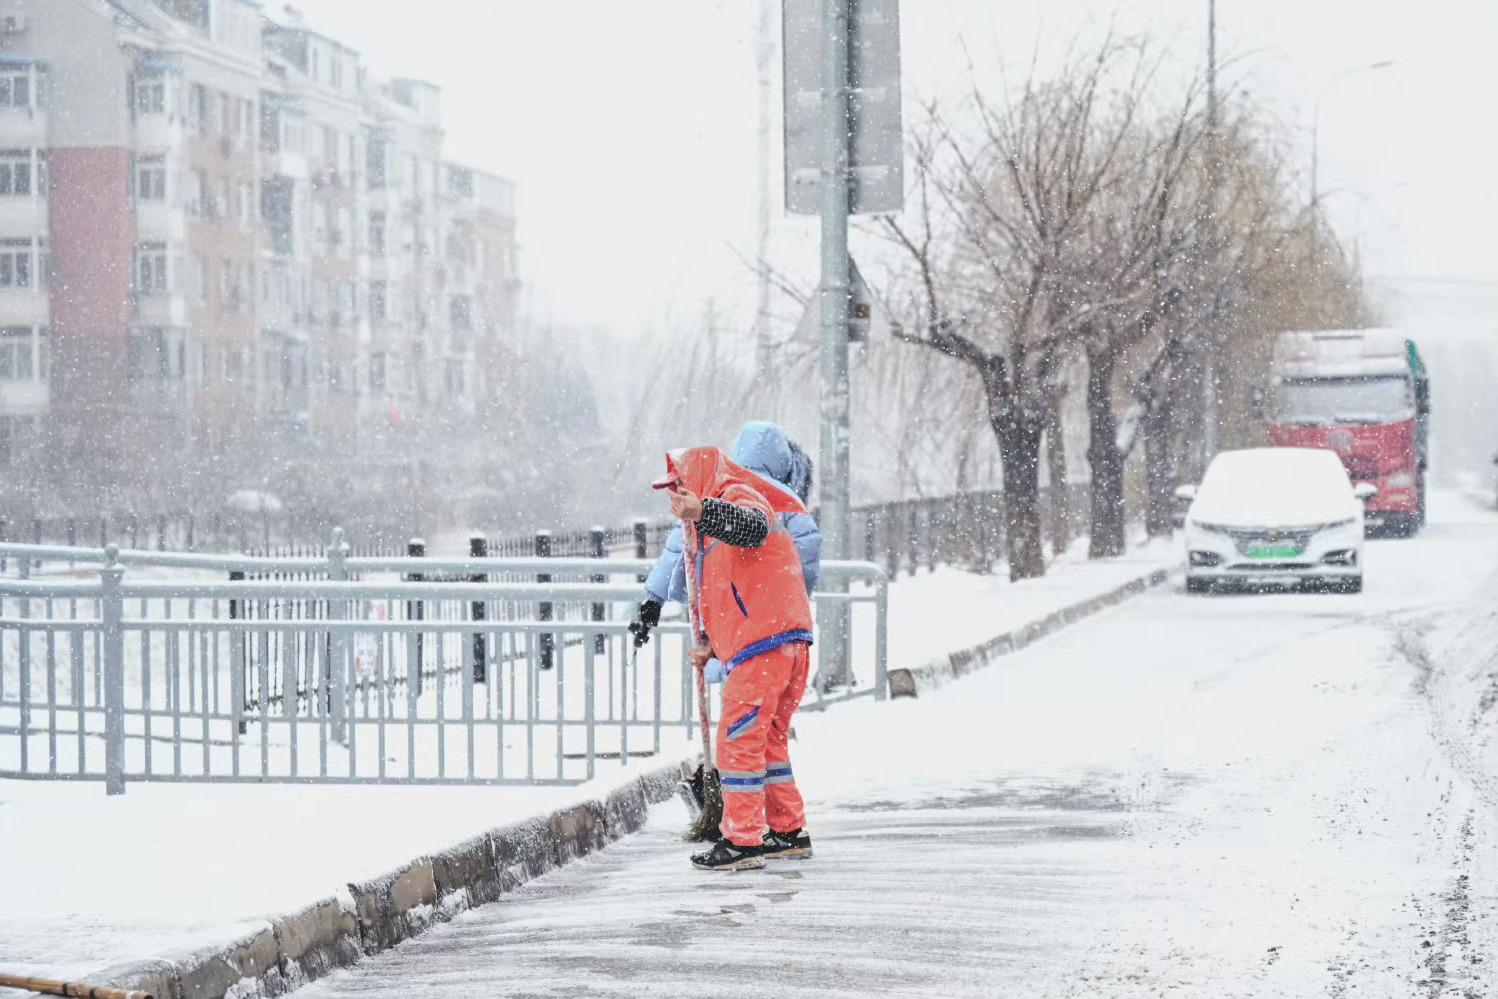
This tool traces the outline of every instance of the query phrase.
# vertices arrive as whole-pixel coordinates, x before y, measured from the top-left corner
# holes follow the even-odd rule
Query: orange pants
[[[788,737],[791,719],[805,691],[809,662],[809,644],[795,641],[754,657],[737,666],[723,684],[722,715],[717,732],[716,760],[724,794],[724,815],[720,828],[724,837],[739,846],[760,845],[767,825],[776,832],[792,832],[805,824],[804,803],[794,781],[788,753]]]

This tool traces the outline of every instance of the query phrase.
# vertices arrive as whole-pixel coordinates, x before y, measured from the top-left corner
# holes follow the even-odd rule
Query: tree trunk
[[[1069,498],[1064,433],[1061,410],[1061,393],[1054,393],[1050,399],[1046,416],[1044,433],[1046,450],[1046,460],[1050,492],[1048,515],[1052,555],[1058,555],[1067,548],[1071,539]]]
[[[1173,490],[1174,468],[1171,443],[1171,422],[1168,407],[1151,402],[1145,406],[1142,428],[1146,477],[1146,530],[1150,537],[1170,537],[1173,527]]]
[[[1117,427],[1112,400],[1113,377],[1116,365],[1116,355],[1109,350],[1089,351],[1088,380],[1086,397],[1089,422],[1089,442],[1087,458],[1091,474],[1091,515],[1088,558],[1102,558],[1123,555],[1125,548],[1125,528],[1123,486],[1123,456],[1117,441]]]
[[[1039,478],[1041,433],[1038,426],[1019,424],[1003,430],[997,428],[1003,460],[1002,478],[1006,521],[1006,537],[1010,580],[1042,577],[1046,571],[1042,541]]]

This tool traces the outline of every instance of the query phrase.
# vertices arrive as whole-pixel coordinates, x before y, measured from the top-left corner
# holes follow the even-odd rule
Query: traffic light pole
[[[823,557],[846,560],[850,555],[849,470],[849,317],[850,271],[848,248],[850,119],[848,81],[849,29],[849,0],[823,0],[822,21],[822,182],[820,186],[821,259],[820,301],[822,334],[820,369],[822,381],[820,451],[821,462],[820,523]],[[851,682],[848,605],[842,600],[825,601],[818,609],[818,687],[824,690]]]

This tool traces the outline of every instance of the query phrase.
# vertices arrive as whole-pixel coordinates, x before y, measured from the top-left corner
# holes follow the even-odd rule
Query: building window
[[[0,327],[0,381],[22,381],[46,381],[45,330],[34,331],[32,327]]]
[[[466,384],[466,375],[464,361],[457,359],[447,361],[446,370],[446,386],[449,394],[453,397],[461,397],[465,394]]]
[[[194,131],[201,135],[208,135],[212,130],[212,113],[207,90],[202,84],[192,84],[189,90],[189,105],[188,110],[189,120]]]
[[[35,285],[35,265],[33,242],[28,239],[0,239],[0,288],[29,288]]]
[[[195,288],[199,305],[206,305],[209,300],[209,290],[211,282],[210,267],[207,257],[199,253],[195,257]]]
[[[0,72],[0,107],[26,108],[31,106],[31,83],[29,69],[10,69]]]
[[[157,201],[164,200],[166,196],[166,166],[163,156],[139,157],[136,169],[136,189],[137,199],[143,201]]]
[[[472,309],[470,296],[465,295],[455,295],[450,300],[450,328],[456,332],[466,332],[472,330]]]
[[[387,304],[386,285],[385,281],[372,281],[369,288],[369,309],[371,320],[382,323],[386,317]]]
[[[240,182],[237,186],[237,215],[244,228],[252,227],[254,220],[254,188],[249,182]]]
[[[33,193],[32,150],[0,150],[0,196],[29,196]]]
[[[369,358],[369,385],[372,393],[383,393],[386,386],[386,358],[384,353],[372,353]]]
[[[139,295],[147,297],[165,294],[169,290],[168,261],[165,243],[141,243],[137,249],[136,290]],[[0,278],[3,278],[3,261],[0,261]]]
[[[384,257],[386,245],[386,217],[384,212],[371,212],[369,216],[369,251],[371,256],[378,258]]]
[[[385,141],[371,138],[366,142],[366,166],[367,182],[369,190],[380,190],[386,186],[386,159],[387,151]]]
[[[166,83],[163,77],[152,77],[138,81],[135,88],[136,110],[138,114],[166,113]],[[0,105],[5,104],[3,90],[0,90]]]

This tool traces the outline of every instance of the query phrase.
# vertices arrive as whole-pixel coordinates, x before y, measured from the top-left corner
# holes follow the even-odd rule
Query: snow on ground
[[[693,872],[686,863],[679,810],[660,808],[646,831],[402,946],[308,987],[303,999],[512,995],[960,996],[1130,997],[1493,996],[1498,924],[1492,735],[1498,516],[1447,496],[1432,504],[1433,523],[1418,539],[1370,541],[1362,595],[1189,596],[1177,586],[1151,592],[914,702],[868,703],[798,719],[793,763],[809,800],[817,857],[732,876]]]
[[[573,788],[461,788],[131,784],[125,796],[107,799],[98,783],[0,781],[0,968],[63,978],[123,961],[173,955],[230,938],[261,925],[259,917],[295,910],[356,880],[379,873],[488,829],[605,792],[628,776],[617,765],[601,760],[599,780]],[[1116,560],[1090,564],[1071,551],[1045,579],[1011,585],[1003,576],[980,576],[949,569],[900,578],[891,588],[891,664],[910,667],[1116,586],[1177,557],[1169,546],[1155,546]],[[678,729],[665,732],[662,756],[634,761],[630,773],[691,753],[696,741]],[[835,710],[881,718],[873,704]]]

